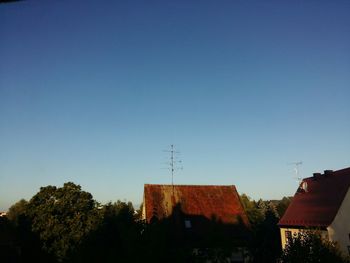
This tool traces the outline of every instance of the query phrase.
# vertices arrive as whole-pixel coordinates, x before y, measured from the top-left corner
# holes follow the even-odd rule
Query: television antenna
[[[296,166],[294,168],[295,176],[294,178],[298,180],[296,181],[300,184],[302,181],[302,176],[301,178],[299,174],[300,168],[300,166],[304,163],[301,161],[297,161],[299,162],[292,162],[287,164]]]
[[[180,152],[176,150],[173,144],[170,145],[170,150],[164,150],[162,151],[170,153],[170,161],[165,163],[170,166],[169,167],[168,169],[171,171],[171,181],[172,187],[174,184],[174,176],[175,172],[179,170],[183,170],[182,164],[182,160],[179,160],[177,156],[178,154],[179,156]]]

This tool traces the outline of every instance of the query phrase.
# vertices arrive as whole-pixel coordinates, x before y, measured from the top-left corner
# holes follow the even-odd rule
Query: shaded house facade
[[[326,170],[323,174],[319,173],[314,173],[312,177],[303,179],[291,203],[279,223],[281,237],[282,247],[284,249],[288,241],[294,234],[304,230],[320,230],[324,238],[338,243],[342,252],[346,255],[350,255],[350,168],[334,171],[330,170]]]
[[[227,246],[238,248],[240,255],[235,255],[238,261],[242,262],[244,257],[244,251],[250,237],[249,222],[246,214],[241,203],[235,186],[199,185],[160,185],[146,184],[144,187],[144,194],[142,212],[142,218],[151,224],[157,222],[167,220],[175,230],[177,239],[182,243],[193,248],[206,248],[216,246],[220,247]]]

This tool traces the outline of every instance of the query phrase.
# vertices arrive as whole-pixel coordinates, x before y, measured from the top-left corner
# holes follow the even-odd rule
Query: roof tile
[[[198,215],[203,216],[210,220],[214,217],[215,218],[223,223],[232,224],[236,224],[240,219],[245,225],[249,225],[248,219],[240,201],[239,196],[234,185],[229,186],[207,185],[160,185],[146,184],[144,187],[144,198],[146,213],[146,219],[149,223],[153,215],[160,219],[170,216],[172,214],[172,210],[177,204],[181,204],[181,208],[182,212],[188,215]],[[153,213],[156,209],[157,213]]]

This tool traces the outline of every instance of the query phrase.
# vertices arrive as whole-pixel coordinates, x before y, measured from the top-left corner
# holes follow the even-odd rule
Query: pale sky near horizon
[[[350,166],[350,73],[350,1],[279,1],[275,0],[257,1],[229,0],[215,1],[90,1],[41,1],[37,0],[0,4],[0,212],[22,198],[29,199],[43,186],[50,185],[62,186],[64,182],[71,181],[80,185],[100,202],[127,200],[141,204],[144,183],[166,184],[171,182],[170,172],[164,169],[168,156],[164,151],[173,143],[180,152],[184,169],[176,173],[174,181],[178,184],[234,184],[240,193],[245,193],[255,199],[275,199],[294,194],[297,186],[291,162],[302,161],[300,176],[307,177],[326,169],[338,170]]]

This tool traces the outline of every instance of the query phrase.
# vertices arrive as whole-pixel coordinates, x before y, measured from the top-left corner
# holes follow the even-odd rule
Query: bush
[[[305,232],[301,232],[296,235],[294,235],[292,239],[290,239],[281,257],[281,263],[297,263],[301,262],[306,263],[330,263],[328,262],[337,263],[347,263],[350,261],[344,258],[341,253],[336,243],[326,240],[322,239],[320,232],[316,231],[307,231]]]

